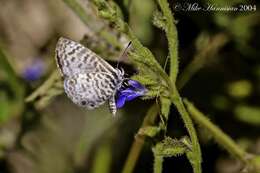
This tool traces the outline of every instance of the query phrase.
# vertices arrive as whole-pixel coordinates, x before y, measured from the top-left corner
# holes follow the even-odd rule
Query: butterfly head
[[[119,77],[119,80],[123,81],[124,79],[124,77],[125,73],[123,68],[118,69],[120,68],[116,68],[118,79]]]

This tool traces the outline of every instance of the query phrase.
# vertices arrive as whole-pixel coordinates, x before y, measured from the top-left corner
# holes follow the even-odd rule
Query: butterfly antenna
[[[118,60],[116,68],[117,67],[118,69],[120,61],[124,56],[126,54],[127,50],[131,45],[131,41],[130,41],[124,50],[122,54]]]
[[[166,70],[166,66],[167,66],[169,60],[169,56],[167,56],[164,64],[164,68],[162,69]]]
[[[163,69],[164,69],[164,72],[166,68],[168,63],[169,57],[170,56],[167,56],[165,61]],[[162,86],[160,86],[157,92],[156,96],[156,100],[157,102],[157,97],[158,99],[160,92],[159,94],[161,87]]]
[[[165,71],[169,60],[169,56],[167,56],[164,64],[163,70]],[[158,90],[157,97],[159,95],[159,91],[161,88],[160,86]]]

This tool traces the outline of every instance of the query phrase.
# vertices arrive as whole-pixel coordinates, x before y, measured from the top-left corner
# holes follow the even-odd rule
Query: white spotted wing
[[[56,58],[59,69],[60,69],[63,76],[71,76],[77,73],[96,72],[117,73],[117,70],[113,68],[113,67],[100,57],[92,51],[79,43],[76,42],[69,39],[68,39],[61,37],[58,41],[56,47]]]
[[[116,92],[121,86],[124,79],[124,72],[114,68],[104,60],[93,52],[87,48],[80,44],[71,40],[64,38],[60,38],[57,44],[56,49],[56,58],[57,64],[64,79],[64,88],[65,92],[70,99],[76,104],[80,106],[86,107],[88,109],[93,109],[98,107],[103,104],[107,101],[109,101],[110,108],[111,112],[115,115],[116,111],[115,100],[115,96]]]

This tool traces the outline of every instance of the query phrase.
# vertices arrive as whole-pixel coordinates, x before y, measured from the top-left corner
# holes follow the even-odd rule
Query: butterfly
[[[110,110],[113,115],[115,115],[117,110],[115,97],[117,92],[121,87],[125,80],[124,73],[123,69],[114,68],[107,62],[92,51],[79,43],[66,38],[61,37],[58,41],[56,47],[56,59],[57,65],[61,74],[64,79],[64,88],[65,92],[70,99],[77,105],[84,107],[90,110],[98,107],[108,101]]]

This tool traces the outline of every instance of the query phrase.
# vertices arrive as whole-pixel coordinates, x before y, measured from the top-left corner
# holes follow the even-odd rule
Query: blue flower
[[[22,75],[24,79],[25,78],[28,81],[34,81],[40,78],[43,74],[45,69],[45,65],[43,61],[41,59],[37,59],[35,60],[25,68]]]
[[[138,82],[134,80],[129,79],[126,84],[126,86],[122,86],[118,91],[117,93],[116,106],[118,108],[122,108],[124,105],[126,101],[130,101],[140,96],[143,96],[147,91],[147,89],[142,85]]]

